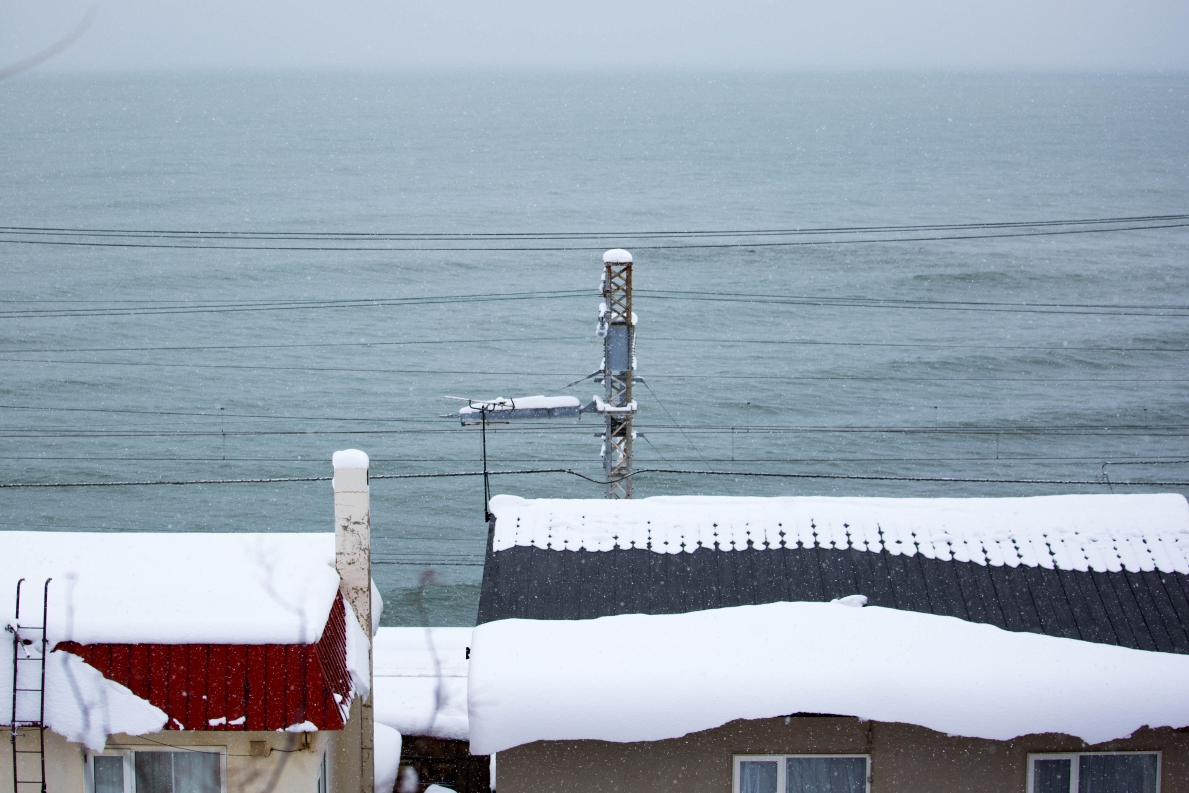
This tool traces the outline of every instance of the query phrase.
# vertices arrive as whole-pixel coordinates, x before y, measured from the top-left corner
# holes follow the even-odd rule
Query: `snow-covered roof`
[[[612,249],[606,251],[603,256],[604,263],[629,263],[633,262],[632,255],[629,251],[622,249]]]
[[[472,628],[380,628],[375,637],[373,650],[374,688],[373,704],[376,722],[390,726],[406,736],[427,736],[464,740],[469,737],[467,702],[468,648],[470,644]]]
[[[484,755],[534,741],[591,739],[624,742],[669,739],[739,719],[759,719],[795,713],[824,713],[913,724],[954,735],[1003,740],[1026,734],[1063,733],[1094,743],[1128,736],[1140,727],[1189,726],[1189,656],[1150,652],[996,628],[948,617],[874,607],[799,602],[746,606],[668,615],[629,614],[589,620],[501,620],[480,625],[473,632],[469,700],[471,752]]]
[[[22,593],[22,622],[39,624],[43,581],[50,577],[48,635],[52,643],[69,639],[81,643],[133,643],[310,644],[319,640],[339,588],[333,533],[241,534],[87,533],[17,531],[0,533],[0,592],[11,598],[19,578],[25,578]],[[6,619],[13,617],[11,599],[1,607]]]
[[[542,549],[604,551],[616,548],[646,548],[659,553],[691,552],[699,548],[734,550],[801,546],[876,551],[990,565],[1027,566],[1072,570],[1189,572],[1189,505],[1179,493],[1144,495],[1069,495],[1022,498],[945,498],[931,499],[792,497],[785,498],[657,497],[635,500],[526,499],[504,495],[493,497],[490,508],[496,517],[493,551],[528,545]]]

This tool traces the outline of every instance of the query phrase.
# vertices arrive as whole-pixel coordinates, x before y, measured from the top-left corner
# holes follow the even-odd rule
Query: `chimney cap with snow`
[[[332,464],[335,469],[368,469],[370,461],[368,456],[365,452],[355,449],[348,449],[334,452],[332,456]]]
[[[369,481],[369,457],[365,452],[354,449],[333,452],[332,459],[334,474],[332,485],[335,493],[356,492],[367,492]]]

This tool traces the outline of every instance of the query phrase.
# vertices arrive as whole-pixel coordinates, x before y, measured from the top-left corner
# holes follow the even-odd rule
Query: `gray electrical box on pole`
[[[613,499],[631,498],[633,490],[632,469],[633,419],[637,408],[632,396],[632,385],[635,366],[634,348],[636,317],[632,310],[632,256],[628,251],[617,249],[605,252],[602,288],[603,302],[600,306],[598,332],[604,343],[602,374],[604,397],[596,400],[597,410],[605,415],[606,426],[603,438],[603,462],[606,481],[606,497]]]

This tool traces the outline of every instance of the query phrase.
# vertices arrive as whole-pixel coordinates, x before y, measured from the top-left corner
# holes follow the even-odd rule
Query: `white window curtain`
[[[741,761],[740,765],[740,793],[777,793],[778,773],[778,765],[776,761]]]
[[[220,793],[220,755],[210,752],[136,752],[134,758],[136,793]]]
[[[1070,758],[1061,758],[1059,759],[1039,759],[1034,761],[1033,772],[1033,793],[1071,793],[1072,775],[1072,764]]]
[[[866,759],[859,757],[833,758],[823,757],[791,757],[786,759],[786,775],[787,793],[864,793],[866,789]]]
[[[94,793],[124,793],[125,789],[124,778],[124,757],[116,755],[95,755],[93,759],[93,771]]]
[[[1158,756],[1154,753],[1112,754],[1104,753],[1035,758],[1032,762],[1032,793],[1156,793],[1159,770]]]
[[[1099,755],[1087,754],[1079,757],[1079,778],[1078,793],[1157,793],[1157,758],[1156,754]]]

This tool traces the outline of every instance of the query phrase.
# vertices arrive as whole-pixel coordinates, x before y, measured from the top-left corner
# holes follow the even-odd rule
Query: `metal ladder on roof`
[[[28,793],[35,785],[41,793],[46,793],[44,721],[47,644],[48,588],[52,579],[46,579],[43,592],[43,606],[40,625],[25,624],[21,622],[21,589],[25,578],[17,582],[14,617],[4,628],[12,634],[13,650],[11,726],[10,731],[13,768],[13,793]]]

